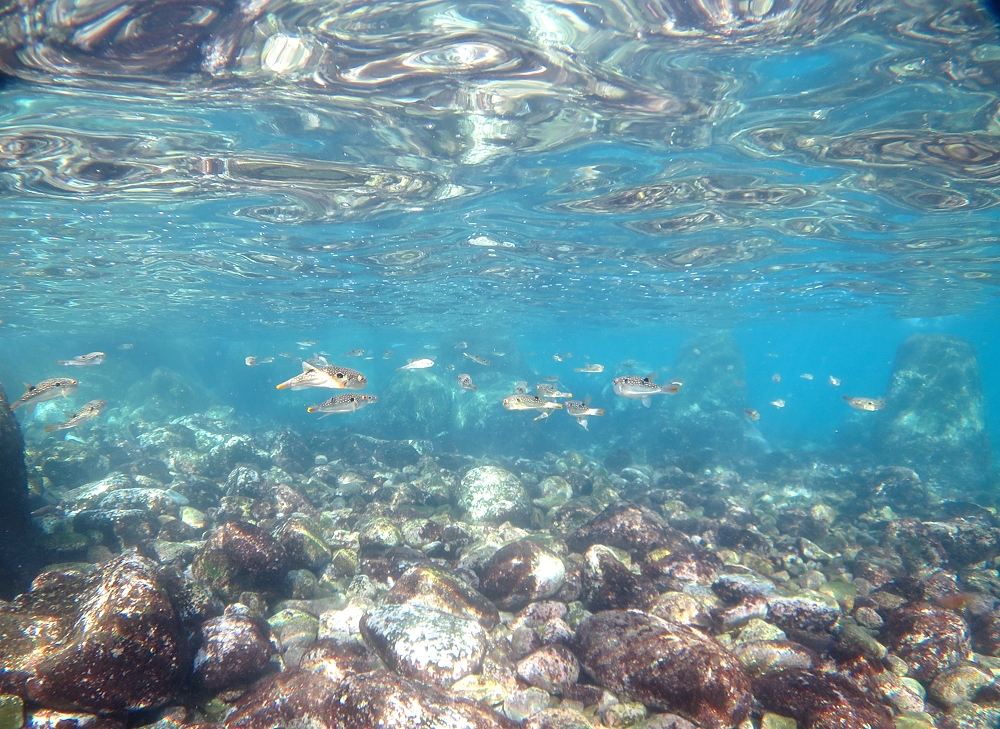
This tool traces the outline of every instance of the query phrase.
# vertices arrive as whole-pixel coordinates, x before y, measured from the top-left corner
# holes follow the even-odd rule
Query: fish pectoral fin
[[[50,433],[54,431],[59,429],[59,426],[53,425],[46,425],[45,427],[45,431],[46,433]]]
[[[25,407],[26,414],[30,416],[34,414],[36,407],[36,403],[27,403]]]
[[[302,361],[301,363],[303,372],[307,372],[311,370],[316,369],[317,368],[306,361]]]
[[[651,405],[651,397],[647,395],[648,396],[643,396],[641,399],[643,406],[649,408]]]

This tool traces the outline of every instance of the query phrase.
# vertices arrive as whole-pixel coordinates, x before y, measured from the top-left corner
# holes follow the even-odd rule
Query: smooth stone
[[[200,646],[193,660],[193,677],[196,683],[209,692],[236,687],[257,678],[269,662],[272,650],[267,627],[261,620],[250,615],[246,606],[235,604],[228,607],[224,615],[209,620],[201,626]]]
[[[929,695],[935,703],[946,708],[950,708],[967,701],[971,701],[979,690],[991,684],[994,680],[992,675],[973,665],[960,665],[942,671],[933,681],[928,688]]]
[[[733,646],[732,653],[750,676],[759,676],[788,669],[812,669],[819,661],[818,656],[807,648],[797,643],[785,640],[763,640],[750,642],[738,643]]]
[[[522,539],[506,545],[494,553],[481,567],[479,590],[503,610],[518,610],[531,602],[548,599],[555,596],[565,579],[566,569],[562,559],[533,540]]]
[[[443,570],[432,565],[418,565],[411,568],[398,579],[384,598],[384,604],[404,604],[419,605],[464,618],[477,620],[484,628],[491,629],[500,621],[497,610],[488,599],[462,581],[450,575]]]
[[[457,491],[457,506],[465,512],[465,520],[474,524],[501,524],[508,521],[519,526],[526,526],[530,525],[531,505],[527,491],[515,474],[494,466],[482,466],[471,470],[463,477]]]
[[[0,729],[20,729],[24,723],[24,707],[22,699],[18,696],[14,695],[5,694],[0,696]]]
[[[677,713],[707,729],[725,729],[741,723],[748,715],[751,703],[750,682],[740,665],[715,639],[691,627],[673,623],[634,611],[606,611],[586,619],[577,628],[577,655],[583,668],[603,687],[621,696],[639,701],[652,708]]]
[[[528,655],[517,663],[515,674],[531,686],[538,688],[552,695],[562,695],[566,688],[577,682],[580,671],[580,664],[570,650],[560,645],[547,645]]]
[[[350,676],[375,670],[380,666],[378,658],[364,642],[352,639],[344,640],[336,640],[327,638],[313,643],[302,657],[298,666],[303,670],[320,675],[333,683],[338,683]]]
[[[489,636],[478,622],[422,606],[405,604],[401,605],[386,605],[369,611],[361,621],[360,628],[365,640],[388,666],[402,675],[445,688],[468,674],[478,672],[489,645]]]
[[[514,721],[521,722],[545,709],[550,708],[552,704],[552,698],[544,691],[534,687],[526,689],[513,691],[505,699],[503,705],[503,712],[505,716]]]

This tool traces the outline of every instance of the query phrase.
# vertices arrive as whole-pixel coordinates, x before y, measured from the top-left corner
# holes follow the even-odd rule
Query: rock
[[[338,685],[317,674],[295,670],[278,674],[242,696],[220,725],[226,729],[277,729],[281,727],[310,727],[314,729],[342,729],[338,719]]]
[[[117,716],[105,716],[81,712],[68,712],[39,708],[25,713],[23,729],[126,729],[126,722]]]
[[[368,646],[358,640],[336,640],[328,638],[315,642],[302,657],[299,666],[303,670],[320,675],[332,682],[338,683],[350,676],[377,670],[380,666],[379,659]]]
[[[331,550],[323,539],[320,527],[309,518],[302,516],[291,516],[272,532],[272,536],[284,549],[288,557],[288,566],[292,568],[301,568],[320,573],[332,560]]]
[[[584,715],[576,711],[562,708],[542,709],[533,715],[523,723],[524,729],[593,729],[593,726]]]
[[[832,604],[802,595],[791,597],[772,597],[767,600],[767,619],[779,627],[786,630],[793,629],[812,632],[828,631],[835,625],[840,617],[841,611],[834,600]]]
[[[384,604],[410,604],[431,608],[463,618],[477,620],[485,629],[492,629],[499,621],[499,616],[495,607],[482,595],[463,582],[432,565],[418,565],[411,568],[398,579],[384,599]]]
[[[251,524],[243,522],[228,522],[214,531],[194,561],[192,569],[197,578],[210,585],[221,598],[228,601],[236,600],[242,591],[275,591],[281,588],[287,567],[287,556],[283,547],[266,532]]]
[[[299,666],[303,657],[317,641],[319,622],[317,618],[301,610],[287,608],[277,612],[269,618],[268,622],[272,632],[277,640],[285,665],[291,667]]]
[[[500,468],[492,466],[483,466],[471,470],[463,477],[457,492],[457,504],[465,513],[465,520],[475,524],[500,524],[507,521],[519,526],[528,526],[530,522],[530,502],[527,491],[516,476]]]
[[[224,492],[226,496],[241,496],[256,499],[261,498],[264,493],[264,486],[259,471],[248,466],[241,465],[234,468],[230,471],[226,481]]]
[[[315,461],[309,448],[303,440],[292,431],[282,430],[275,437],[270,446],[270,457],[273,464],[288,473],[300,474],[308,471]]]
[[[360,628],[365,640],[388,666],[402,675],[445,688],[469,674],[478,672],[489,645],[489,636],[478,622],[418,605],[386,605],[369,611],[361,621]]]
[[[548,599],[557,593],[565,578],[565,565],[560,558],[534,541],[524,539],[509,543],[493,554],[480,569],[480,591],[503,610],[518,610],[531,602]]]
[[[737,643],[731,651],[748,674],[755,677],[788,669],[812,669],[820,662],[818,657],[814,652],[799,644],[791,641],[778,639]]]
[[[576,652],[582,666],[600,685],[622,696],[639,701],[651,708],[678,713],[706,729],[722,729],[740,724],[748,715],[751,701],[750,682],[737,661],[716,640],[694,628],[672,623],[634,611],[607,611],[585,619],[578,627]]]
[[[656,591],[685,591],[712,585],[717,579],[724,566],[722,560],[711,551],[689,548],[677,550],[651,561],[644,562],[642,566],[642,575],[652,584]]]
[[[235,604],[228,607],[224,615],[208,621],[201,626],[200,646],[193,663],[193,678],[201,688],[211,692],[234,687],[255,680],[270,661],[271,647],[268,631],[261,621],[251,616],[246,606]]]
[[[961,337],[938,334],[917,334],[907,339],[899,346],[885,397],[885,409],[878,413],[871,442],[883,460],[912,467],[925,480],[929,478],[960,488],[965,492],[986,485],[991,467],[990,445],[987,434],[982,387],[976,353],[972,344]]]
[[[31,591],[0,607],[0,692],[14,693],[31,702],[58,709],[111,713],[156,708],[171,700],[185,678],[189,665],[185,650],[180,619],[156,564],[133,554],[123,554],[89,575],[71,572],[48,572],[36,578]]]
[[[946,520],[921,522],[911,518],[895,520],[887,525],[883,534],[883,545],[897,552],[911,571],[948,566],[954,569],[968,566],[1000,555],[1000,530],[991,515],[971,515]]]
[[[963,619],[954,612],[925,603],[907,603],[885,614],[886,624],[881,634],[882,639],[890,651],[907,663],[911,674],[924,684],[929,684],[943,671],[966,659],[971,648],[968,627]]]
[[[24,709],[23,702],[19,696],[5,694],[0,696],[0,729],[21,729],[24,723]],[[3,397],[2,391],[0,391],[0,401]]]
[[[516,675],[531,686],[538,688],[552,695],[562,695],[566,688],[577,682],[580,670],[579,664],[575,656],[565,647],[558,645],[547,645],[527,656],[518,662],[516,668]]]
[[[503,706],[503,712],[505,716],[514,721],[521,722],[550,707],[552,701],[548,693],[536,688],[530,688],[523,690],[514,690],[506,696]]]
[[[10,410],[4,389],[0,384],[0,502],[3,506],[3,517],[0,521],[0,599],[9,600],[26,589],[43,564],[42,550],[39,544],[40,534],[31,517],[28,495],[27,474],[24,457],[24,442],[18,423]]]
[[[647,586],[640,576],[630,571],[629,567],[621,561],[612,548],[601,545],[594,545],[589,548],[584,556],[584,565],[582,573],[583,601],[588,610],[595,612],[606,610],[644,607],[656,593]]]
[[[793,669],[757,677],[753,682],[754,696],[764,709],[784,716],[793,717],[803,729],[893,729],[892,714],[848,679],[839,674]]]
[[[574,532],[566,542],[572,551],[582,553],[595,543],[617,548],[629,553],[634,559],[641,560],[652,551],[662,548],[672,551],[691,547],[691,542],[684,534],[668,526],[660,516],[646,507],[628,502],[615,502]]]
[[[993,676],[981,669],[973,665],[968,664],[953,667],[943,671],[936,677],[928,688],[930,696],[937,705],[948,708],[973,700],[979,690],[993,683]]]

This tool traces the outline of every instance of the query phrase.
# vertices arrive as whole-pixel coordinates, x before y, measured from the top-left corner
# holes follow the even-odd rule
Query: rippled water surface
[[[836,0],[516,2],[244,2],[161,0],[139,3],[50,1],[6,4],[0,25],[0,201],[4,326],[56,329],[92,324],[169,328],[206,320],[312,327],[332,316],[419,329],[496,317],[530,327],[598,318],[608,325],[666,321],[713,325],[804,311],[839,312],[869,307],[902,318],[990,312],[997,304],[1000,40],[988,7],[958,0],[840,2]]]

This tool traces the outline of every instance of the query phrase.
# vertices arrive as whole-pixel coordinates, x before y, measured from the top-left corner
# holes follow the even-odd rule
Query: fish
[[[33,412],[36,405],[60,397],[67,397],[76,391],[78,386],[78,381],[70,378],[51,378],[42,381],[35,385],[25,383],[26,390],[19,399],[9,406],[12,411],[24,406],[29,414]]]
[[[451,372],[449,371],[454,371],[456,368],[454,364],[449,364],[445,366],[445,370]]]
[[[408,364],[396,369],[397,371],[411,369],[420,369],[432,367],[434,363],[433,359],[424,358],[418,359],[409,360]]]
[[[604,365],[598,364],[587,364],[586,366],[578,368],[574,368],[574,372],[587,373],[602,373],[604,370]]]
[[[314,346],[318,344],[318,340],[310,339],[308,340],[297,341],[296,343],[299,347],[303,349],[307,349]]]
[[[245,360],[246,365],[250,367],[266,364],[272,363],[275,359],[272,357],[264,357],[260,358],[253,356],[247,356]]]
[[[572,393],[564,392],[560,392],[557,388],[550,384],[543,384],[545,383],[536,385],[536,393],[541,397],[546,399],[563,398],[567,398],[572,397]]]
[[[460,374],[456,377],[460,386],[463,390],[477,390],[477,386],[473,384],[472,380],[470,375],[466,374]]]
[[[367,378],[359,372],[348,368],[330,365],[317,366],[305,361],[302,364],[302,373],[288,380],[277,385],[276,389],[287,389],[298,390],[316,387],[323,388],[360,390],[367,385]]]
[[[125,351],[132,349],[135,345],[131,343],[124,343],[118,346],[119,351],[120,350]]]
[[[810,381],[814,379],[813,375],[808,373],[804,373],[800,375],[800,378],[806,380]]]
[[[562,362],[565,360],[564,359],[561,355],[557,354],[553,354],[551,358],[557,362]]]
[[[746,408],[743,412],[746,417],[753,421],[758,421],[760,417],[760,413],[754,409]]]
[[[365,355],[365,350],[361,349],[353,349],[343,355],[345,356],[356,357]]]
[[[325,414],[319,419],[321,419],[333,414],[355,412],[364,407],[378,401],[378,396],[359,393],[347,393],[334,396],[322,403],[307,408],[307,412],[320,412]]]
[[[603,416],[605,412],[604,409],[590,407],[590,397],[588,396],[582,401],[574,401],[568,400],[564,402],[564,407],[568,415],[573,416],[584,429],[588,429],[588,416]]]
[[[493,355],[501,358],[506,356],[506,352],[500,351],[494,348],[492,351]]]
[[[838,387],[841,385],[841,379],[830,375],[829,378],[829,383],[831,386]]]
[[[847,395],[841,397],[851,407],[858,410],[867,411],[876,411],[885,408],[885,400],[881,398],[852,397]]]
[[[439,348],[439,345],[433,344],[427,344],[422,347],[426,350],[435,350]]]
[[[491,360],[485,358],[477,355],[471,354],[467,352],[463,352],[463,355],[467,357],[473,361],[481,365],[485,366],[489,366],[492,364]]]
[[[516,393],[505,398],[502,402],[503,407],[508,410],[531,410],[562,409],[563,405],[559,403],[543,399],[543,398],[522,393]]]
[[[532,420],[536,421],[548,418],[551,414],[553,410],[545,410]]]
[[[469,346],[468,342],[463,341],[458,343],[457,343],[454,348],[456,349],[460,349],[464,350],[465,349]]]
[[[45,432],[49,433],[54,431],[71,429],[99,415],[107,404],[105,400],[91,400],[81,407],[77,412],[69,414],[66,422],[56,425],[49,425],[45,426]]]
[[[67,366],[92,366],[101,365],[105,358],[105,352],[91,352],[91,353],[79,356],[69,360],[59,360],[56,364]]]
[[[298,356],[291,353],[285,352],[281,352],[278,356],[288,359],[295,360],[302,360]]]
[[[664,386],[659,386],[653,381],[657,373],[654,372],[645,377],[641,377],[633,375],[620,377],[613,380],[615,394],[630,399],[640,399],[645,407],[651,407],[651,395],[658,394],[676,394],[683,383],[675,380]]]
[[[382,354],[382,358],[385,360],[389,359],[393,356],[394,352],[391,350],[384,350]]]
[[[516,394],[526,394],[529,389],[527,381],[515,381],[514,392]]]
[[[778,373],[774,373],[771,378],[772,382],[776,383],[780,383],[781,381],[781,375]]]
[[[785,400],[781,399],[779,399],[770,402],[771,405],[779,409],[784,408],[786,404]]]

